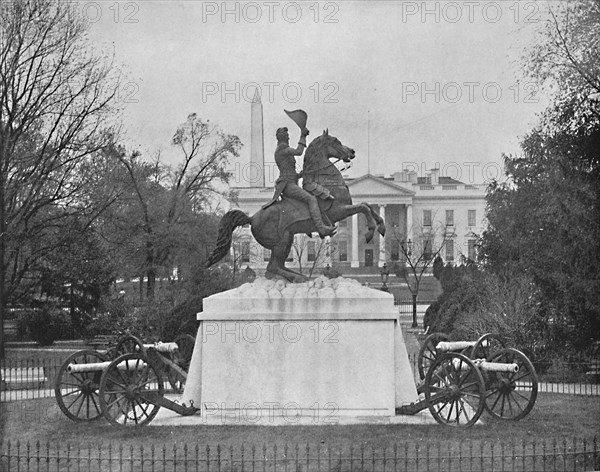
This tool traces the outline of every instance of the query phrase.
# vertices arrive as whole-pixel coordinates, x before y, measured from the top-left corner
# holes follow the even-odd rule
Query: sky
[[[175,163],[180,156],[169,140],[190,112],[219,126],[223,131],[239,136],[244,145],[240,157],[229,165],[232,170],[243,169],[250,157],[250,102],[257,88],[262,95],[266,162],[273,161],[276,128],[288,125],[293,145],[300,132],[282,110],[304,109],[308,115],[309,140],[326,129],[356,151],[354,166],[346,173],[353,178],[364,174],[387,175],[404,169],[415,170],[421,175],[438,166],[443,174],[468,183],[483,183],[502,175],[502,155],[519,153],[519,140],[536,122],[547,102],[543,92],[523,76],[520,59],[544,16],[545,1],[488,1],[440,2],[386,1],[280,2],[122,1],[80,2],[81,11],[91,24],[91,39],[113,53],[127,75],[119,94],[124,108],[124,138],[127,145],[151,156],[159,149],[169,162]],[[234,185],[244,186],[242,173],[234,177]]]

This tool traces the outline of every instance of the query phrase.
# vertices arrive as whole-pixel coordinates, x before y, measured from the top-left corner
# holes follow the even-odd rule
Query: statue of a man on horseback
[[[322,220],[334,223],[360,212],[365,216],[367,229],[365,236],[368,243],[376,230],[383,236],[385,232],[384,221],[368,203],[353,204],[349,190],[341,173],[334,163],[340,161],[350,163],[355,155],[354,150],[343,144],[326,130],[311,142],[304,152],[308,132],[306,128],[306,113],[301,110],[286,112],[301,128],[301,138],[296,149],[289,147],[289,134],[286,128],[277,129],[278,145],[274,156],[280,171],[273,200],[265,205],[254,215],[250,216],[238,209],[230,210],[221,219],[216,247],[205,264],[210,267],[228,254],[231,246],[233,230],[237,227],[249,224],[254,238],[264,247],[271,250],[271,257],[266,270],[266,277],[279,277],[298,282],[306,280],[305,276],[285,266],[285,262],[290,252],[295,234],[301,233],[310,234],[316,231],[323,237],[335,234],[335,227]],[[305,153],[302,174],[297,173],[295,157]],[[303,178],[303,189],[297,185],[300,174]],[[277,200],[281,194],[285,198]]]
[[[298,181],[301,174],[296,172],[296,164],[295,157],[302,155],[306,146],[306,136],[310,133],[305,126],[301,128],[301,137],[296,148],[289,147],[289,135],[287,127],[279,128],[276,133],[277,145],[275,152],[275,161],[280,172],[280,176],[276,182],[275,193],[272,201],[267,204],[264,208],[275,202],[281,196],[298,200],[308,205],[309,214],[321,238],[335,234],[335,227],[324,224],[318,202],[317,197],[308,191],[298,186]],[[333,196],[327,191],[324,198],[333,200]]]

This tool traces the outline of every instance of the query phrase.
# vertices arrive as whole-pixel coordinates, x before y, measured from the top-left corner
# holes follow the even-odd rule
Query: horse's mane
[[[331,162],[327,160],[327,165],[323,167],[315,169],[313,168],[315,163],[319,161],[318,157],[323,147],[327,145],[327,139],[323,138],[329,138],[329,135],[319,135],[318,137],[311,141],[307,148],[305,152],[303,163],[303,169],[305,173],[312,171],[318,170],[322,170],[327,167],[332,166],[335,168]]]
[[[307,148],[305,152],[305,158],[303,159],[307,160],[308,158],[312,158],[314,153],[318,152],[322,148],[325,143],[325,141],[323,138],[324,135],[319,135],[318,137],[311,141]]]

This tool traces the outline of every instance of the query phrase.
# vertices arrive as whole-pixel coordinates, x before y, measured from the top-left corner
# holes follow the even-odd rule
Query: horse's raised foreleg
[[[385,236],[386,229],[384,219],[372,208],[371,204],[366,204],[370,207],[371,213],[376,222],[377,226],[377,231],[382,235],[380,236]]]
[[[373,213],[370,207],[367,203],[359,203],[361,204],[343,205],[327,213],[332,221],[339,221],[358,213],[362,213],[365,216],[367,225],[367,231],[365,234],[365,238],[367,243],[371,241],[377,226],[375,219],[373,217]]]

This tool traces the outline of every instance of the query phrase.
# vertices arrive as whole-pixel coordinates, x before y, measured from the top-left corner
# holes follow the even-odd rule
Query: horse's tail
[[[245,213],[240,210],[235,209],[228,212],[221,219],[218,232],[216,247],[209,257],[204,267],[207,268],[219,261],[228,254],[231,246],[233,232],[237,227],[242,226],[251,222],[251,218]]]

